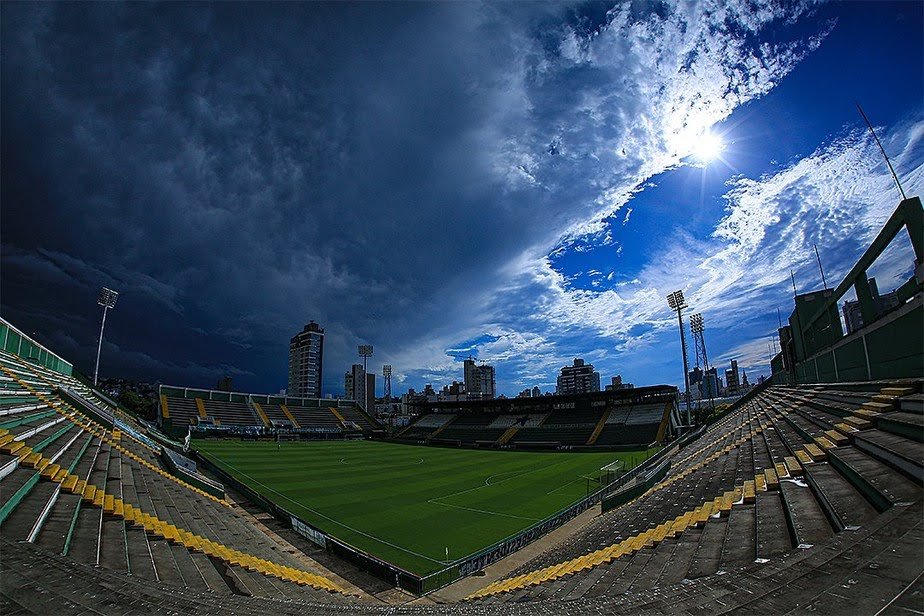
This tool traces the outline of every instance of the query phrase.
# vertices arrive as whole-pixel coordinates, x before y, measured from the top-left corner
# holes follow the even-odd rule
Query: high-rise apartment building
[[[583,393],[600,391],[600,377],[599,373],[595,371],[592,364],[585,364],[583,359],[578,358],[573,360],[573,365],[563,367],[557,380],[556,394],[561,395],[578,394]]]
[[[704,373],[702,381],[700,384],[700,393],[702,399],[710,398],[714,398],[719,396],[720,385],[716,367],[712,367]]]
[[[294,397],[321,398],[323,349],[324,343],[324,331],[315,321],[310,321],[301,332],[295,335],[290,341],[289,362],[288,395]]]
[[[354,377],[352,371],[344,373],[344,399],[349,400],[354,399]]]
[[[362,364],[353,364],[350,371],[345,373],[344,377],[345,383],[345,399],[352,400],[363,403],[365,399],[365,386],[366,380],[364,370]]]
[[[617,375],[611,378],[611,383],[605,386],[605,391],[616,391],[626,389],[630,389],[634,388],[634,384],[630,383],[623,383],[621,375]]]
[[[476,365],[475,360],[470,357],[464,361],[464,388],[467,395],[471,398],[492,398],[496,397],[496,392],[495,371],[494,367],[486,364]]]
[[[365,376],[365,388],[363,394],[363,399],[362,403],[364,410],[370,413],[374,413],[375,403],[375,388],[376,390],[375,379],[376,375],[373,373],[367,373]]]
[[[731,360],[731,368],[726,371],[726,388],[729,393],[734,393],[738,391],[740,385],[737,360]]]

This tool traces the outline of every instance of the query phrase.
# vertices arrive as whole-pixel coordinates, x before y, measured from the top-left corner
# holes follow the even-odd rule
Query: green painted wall
[[[6,351],[14,354],[30,362],[38,364],[55,371],[69,376],[73,374],[73,368],[71,363],[65,361],[44,347],[23,334],[5,320],[0,319],[0,347]]]

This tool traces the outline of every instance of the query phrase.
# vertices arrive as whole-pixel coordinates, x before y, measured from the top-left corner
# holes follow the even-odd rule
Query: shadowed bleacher
[[[716,424],[690,446],[674,456],[668,476],[641,496],[600,516],[565,544],[547,551],[505,577],[472,594],[471,600],[488,604],[553,600],[574,601],[636,594],[733,571],[751,572],[829,543],[880,523],[884,515],[903,517],[921,509],[924,422],[917,392],[921,383],[868,383],[868,390],[840,391],[841,385],[794,388],[771,388]],[[918,554],[908,560],[899,577],[908,585],[924,571],[924,561],[918,540]]]

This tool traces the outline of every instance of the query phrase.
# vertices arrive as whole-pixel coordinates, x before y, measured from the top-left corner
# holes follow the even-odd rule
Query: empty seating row
[[[341,428],[341,423],[328,407],[307,407],[286,405],[286,408],[292,417],[296,420],[298,427],[305,428],[319,427],[328,428]]]
[[[529,427],[538,427],[546,418],[549,413],[536,413],[523,415],[513,414],[504,414],[499,416],[490,423],[487,427],[497,429],[497,428],[504,429],[514,427],[522,428]]]
[[[575,611],[589,599],[636,594],[727,571],[759,567],[782,560],[789,554],[834,542],[840,533],[877,525],[889,510],[921,507],[924,446],[919,440],[904,436],[889,417],[901,414],[900,397],[913,395],[913,387],[884,388],[881,394],[870,393],[847,409],[834,394],[819,395],[812,389],[771,388],[713,426],[700,439],[674,457],[669,475],[642,496],[598,517],[568,542],[539,555],[506,577],[473,594],[472,599],[482,604],[551,600],[569,601]],[[908,568],[911,579],[924,570],[924,555],[918,555]],[[897,454],[909,465],[894,464]],[[879,449],[866,443],[883,443]]]
[[[596,445],[627,445],[648,444],[656,442],[659,424],[627,425],[629,424],[618,425],[606,424],[596,440]]]
[[[207,415],[223,425],[252,426],[257,426],[262,425],[262,421],[256,415],[246,403],[218,401],[214,400],[203,400],[204,407]]]
[[[362,412],[356,406],[345,406],[343,407],[335,408],[331,407],[331,412],[339,413],[347,422],[351,422],[358,426],[361,430],[371,430],[377,427],[373,422],[369,416]]]
[[[148,445],[99,424],[53,393],[45,394],[19,381],[36,405],[44,405],[44,409],[3,416],[0,427],[0,532],[5,540],[29,542],[45,552],[63,555],[72,560],[176,588],[314,602],[342,601],[330,593],[340,587],[314,572],[230,506],[162,470]],[[31,367],[7,356],[0,370],[15,381],[19,373],[31,373]],[[53,375],[43,375],[35,379],[61,379]],[[20,372],[8,371],[7,364],[14,364]],[[140,433],[145,429],[136,423],[133,427]]]
[[[558,443],[562,445],[584,445],[592,433],[595,426],[591,424],[572,426],[573,425],[550,424],[548,420],[543,426],[532,428],[522,428],[515,433],[509,442],[526,444],[531,442],[552,443]]]
[[[419,428],[428,428],[435,429],[453,420],[456,416],[453,414],[446,414],[433,413],[424,416],[418,419],[412,426]]]
[[[631,410],[624,423],[631,425],[646,424],[659,424],[663,418],[665,413],[664,405],[648,405],[644,407],[638,407]]]

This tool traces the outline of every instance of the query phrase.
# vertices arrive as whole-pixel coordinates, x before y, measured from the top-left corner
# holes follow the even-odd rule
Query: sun
[[[725,144],[723,140],[720,136],[710,132],[706,132],[694,140],[692,144],[692,153],[695,158],[702,163],[706,164],[720,157],[725,148]]]

